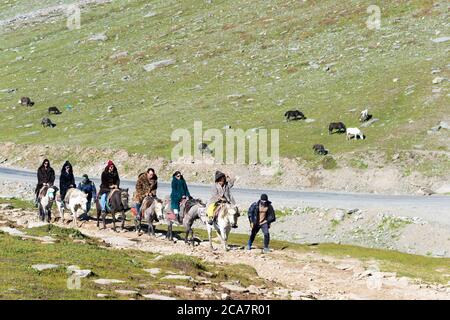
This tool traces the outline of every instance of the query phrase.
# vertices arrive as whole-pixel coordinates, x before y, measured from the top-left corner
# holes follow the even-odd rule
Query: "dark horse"
[[[334,129],[336,132],[341,133],[345,133],[346,131],[346,127],[343,122],[339,122],[335,123],[330,123],[328,128],[329,134],[332,134]]]
[[[328,154],[328,150],[326,150],[324,146],[321,144],[315,144],[313,147],[313,149],[315,153],[320,155],[324,155]]]
[[[125,212],[129,210],[128,201],[129,198],[128,189],[113,189],[111,193],[107,198],[109,202],[106,212],[102,215],[103,225],[103,229],[106,229],[106,215],[111,213],[113,222],[113,230],[116,231],[115,216],[116,212],[121,212],[122,216],[122,220],[121,227],[122,231],[125,227],[126,216]],[[101,207],[98,199],[96,200],[97,222],[97,227],[99,227],[99,221],[101,213]]]
[[[284,115],[285,116],[287,121],[290,121],[291,119],[296,120],[306,119],[305,115],[301,112],[298,110],[289,110],[291,111],[287,111]]]
[[[51,106],[53,107],[49,107],[48,110],[48,114],[61,114],[61,111],[55,106]]]

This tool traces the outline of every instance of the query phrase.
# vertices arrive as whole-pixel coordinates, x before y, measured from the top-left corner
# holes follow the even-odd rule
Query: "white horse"
[[[65,208],[69,209],[72,213],[74,226],[78,227],[77,223],[78,217],[78,211],[82,210],[82,213],[86,213],[87,209],[87,194],[78,189],[74,188],[70,188],[67,192],[64,200],[63,198],[64,204],[63,206],[61,202],[57,202],[61,217],[63,223],[64,221],[64,212]]]
[[[207,216],[207,208],[199,208],[200,217],[201,221],[205,224],[207,229],[210,246],[211,249],[214,250],[212,243],[212,232],[214,228],[222,243],[224,250],[226,251],[230,250],[227,243],[229,234],[232,228],[237,228],[237,220],[240,215],[239,211],[237,207],[227,203],[220,203],[216,209],[218,212],[217,217],[214,221],[212,226],[208,222],[209,218]]]
[[[355,139],[360,138],[358,139],[363,139],[365,138],[363,134],[359,128],[347,128],[346,130],[346,134],[347,140],[348,140],[354,137]]]
[[[47,222],[51,223],[50,222],[51,218],[51,210],[54,202],[55,202],[58,190],[58,188],[54,186],[45,186],[40,190],[39,195],[39,199],[38,203],[39,215],[40,220],[43,221],[45,220],[45,217],[47,217]]]

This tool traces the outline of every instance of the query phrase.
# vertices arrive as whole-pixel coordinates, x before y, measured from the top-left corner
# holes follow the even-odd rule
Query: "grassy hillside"
[[[169,157],[174,143],[170,141],[171,132],[177,128],[192,128],[194,120],[202,120],[204,128],[221,128],[226,125],[244,129],[263,127],[280,129],[281,156],[312,158],[311,145],[321,142],[335,154],[368,149],[387,151],[397,149],[408,149],[420,143],[430,150],[448,150],[448,145],[425,133],[449,112],[448,80],[434,86],[431,81],[437,76],[448,77],[448,43],[435,43],[430,40],[448,34],[448,4],[444,1],[375,1],[382,8],[381,31],[366,28],[367,8],[374,1],[255,1],[236,1],[214,0],[209,4],[205,1],[116,1],[108,4],[94,6],[82,11],[81,30],[67,30],[65,18],[51,23],[37,23],[11,31],[5,28],[0,31],[0,89],[17,88],[15,93],[0,92],[0,141],[13,141],[17,143],[43,143],[121,148],[132,152]],[[359,126],[357,119],[359,111],[367,107],[380,121],[363,130],[367,137],[367,141],[347,142],[343,136],[327,134],[328,122],[341,120],[349,126]],[[27,1],[0,1],[1,18],[13,16],[15,6],[26,13]],[[52,129],[41,128],[40,121],[49,107],[54,105],[63,110],[63,115],[50,117],[58,125]],[[290,109],[299,109],[315,122],[284,122],[283,113]],[[143,68],[145,64],[164,59],[176,59],[175,64],[146,73]],[[32,108],[19,107],[16,103],[21,96],[30,96],[37,104]],[[91,34],[106,32],[108,41],[87,41]],[[128,51],[127,57],[111,58],[114,53]],[[74,106],[72,111],[64,110],[66,103]],[[431,74],[433,68],[441,69],[440,74]],[[151,11],[157,15],[144,18]],[[433,88],[442,90],[432,93]]]

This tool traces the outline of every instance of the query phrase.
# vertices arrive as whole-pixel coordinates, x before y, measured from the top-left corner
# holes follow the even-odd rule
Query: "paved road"
[[[289,207],[305,206],[331,208],[340,208],[351,209],[355,208],[366,209],[371,209],[375,208],[387,212],[398,215],[407,216],[417,216],[429,221],[433,221],[450,225],[450,196],[424,196],[402,195],[388,195],[357,193],[329,192],[303,191],[288,191],[261,189],[255,189],[241,188],[235,187],[233,193],[238,203],[244,207],[248,206],[251,202],[257,200],[261,193],[267,193],[270,199],[276,207],[284,206]],[[17,181],[32,183],[36,183],[36,173],[25,170],[0,167],[0,180]],[[208,200],[211,186],[207,185],[193,184],[189,184],[190,191],[193,196]],[[160,197],[170,194],[170,184],[165,182],[159,182],[158,195]],[[130,188],[131,193],[134,189],[135,181],[131,180],[122,180],[121,187],[126,188]],[[97,186],[99,185],[99,179],[93,179]],[[77,181],[82,180],[78,177]]]

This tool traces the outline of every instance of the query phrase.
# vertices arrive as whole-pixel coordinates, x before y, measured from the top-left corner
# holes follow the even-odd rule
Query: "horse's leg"
[[[71,210],[73,213],[73,219],[75,228],[78,228],[78,224],[77,222],[78,218],[77,211],[79,211],[74,208],[71,208]]]
[[[149,236],[155,234],[154,232],[153,223],[152,225],[153,220],[152,217],[152,213],[149,213],[148,218],[148,229],[147,231]],[[142,215],[142,212],[141,213]]]
[[[103,214],[102,212],[103,227],[103,229],[106,229],[106,210]]]
[[[124,230],[125,228],[125,222],[126,218],[125,211],[124,209],[122,212],[122,219],[121,230]]]
[[[210,249],[213,250],[212,239],[212,227],[207,223],[206,222],[207,227],[208,239],[209,239]]]
[[[173,225],[172,221],[170,222],[169,223],[169,231],[170,229],[169,236],[169,240],[172,241],[173,241]]]
[[[114,211],[110,214],[112,215],[113,227],[113,231],[117,232],[116,231],[116,222],[115,217],[115,213]]]
[[[221,240],[223,246],[225,251],[228,251],[227,243],[226,238],[226,232],[224,227],[219,227],[219,233]]]

